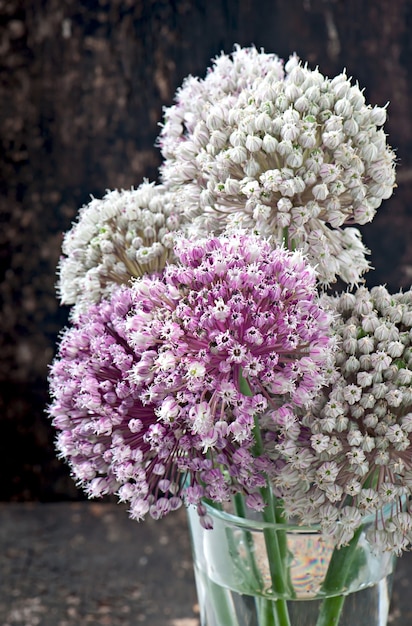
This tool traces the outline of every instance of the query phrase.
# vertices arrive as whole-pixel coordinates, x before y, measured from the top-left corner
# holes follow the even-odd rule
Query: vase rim
[[[284,530],[287,525],[288,531],[303,532],[315,534],[320,533],[320,525],[302,525],[290,523],[275,523],[241,517],[233,513],[217,509],[205,501],[202,501],[202,505],[206,508],[208,514],[221,520],[243,528],[250,528],[252,525],[254,530],[263,530],[269,528],[277,528],[280,530]]]
[[[279,522],[268,522],[237,516],[236,514],[217,509],[203,499],[202,504],[206,509],[207,513],[213,517],[235,526],[250,529],[253,525],[253,530],[264,530],[269,528],[281,530],[285,531],[286,527],[288,532],[293,532],[297,534],[322,534],[321,527],[319,523],[311,525],[306,525],[287,522],[283,523]],[[370,513],[362,518],[362,525],[373,523],[376,517],[376,513]],[[383,509],[383,514],[386,519],[391,513],[393,504],[388,502]],[[342,521],[337,521],[335,525],[341,525]],[[196,507],[188,507],[194,509]]]

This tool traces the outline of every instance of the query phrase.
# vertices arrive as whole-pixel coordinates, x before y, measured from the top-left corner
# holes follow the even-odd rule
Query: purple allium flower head
[[[71,464],[75,475],[91,495],[117,492],[121,499],[131,503],[131,516],[141,518],[148,512],[154,517],[160,517],[183,502],[198,504],[204,496],[216,501],[228,500],[233,493],[240,492],[247,496],[251,506],[262,507],[259,489],[266,484],[267,460],[256,455],[254,430],[260,419],[281,402],[293,406],[310,406],[321,385],[327,382],[333,343],[329,335],[331,316],[317,302],[315,271],[306,264],[300,252],[289,252],[255,236],[239,232],[195,241],[180,239],[174,250],[180,264],[167,266],[161,278],[145,276],[116,292],[109,301],[96,306],[62,337],[59,356],[51,370],[51,388],[54,400],[49,410],[59,431],[58,449]],[[242,394],[241,380],[248,384],[251,396]]]
[[[315,273],[299,252],[291,253],[281,248],[273,249],[268,241],[239,231],[225,236],[206,238],[193,242],[183,239],[177,242],[175,253],[181,263],[166,267],[164,281],[168,288],[181,294],[177,302],[165,307],[170,310],[170,318],[164,322],[167,330],[172,322],[179,336],[160,348],[159,355],[163,360],[166,354],[175,361],[173,376],[177,378],[177,386],[184,384],[202,403],[207,388],[211,396],[207,402],[214,415],[223,398],[226,406],[238,404],[238,384],[240,372],[246,378],[255,398],[241,398],[241,406],[233,412],[243,414],[243,408],[257,402],[256,397],[268,398],[287,395],[297,406],[308,405],[325,380],[324,363],[328,360],[330,339],[328,329],[331,318],[317,303]],[[168,373],[161,367],[155,367],[156,377],[148,387],[155,396],[164,383],[168,386]],[[158,332],[166,334],[161,321]],[[175,384],[170,381],[170,388],[174,390]]]
[[[177,433],[166,425],[158,423],[154,405],[144,405],[139,398],[142,389],[131,381],[130,371],[140,359],[128,342],[122,331],[124,319],[135,305],[131,290],[124,288],[115,292],[110,302],[104,301],[91,307],[88,313],[81,316],[74,327],[66,330],[61,338],[58,357],[52,365],[50,375],[50,388],[53,399],[48,411],[58,432],[56,444],[60,455],[69,463],[74,477],[90,497],[118,493],[120,501],[130,501],[130,515],[139,520],[148,512],[156,518],[181,505],[179,494],[181,478],[172,460],[178,449]]]

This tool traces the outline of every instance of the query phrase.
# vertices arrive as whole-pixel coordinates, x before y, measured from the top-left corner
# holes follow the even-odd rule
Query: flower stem
[[[280,542],[279,532],[283,535],[283,531],[274,531],[268,527],[264,532],[265,541],[267,549],[271,577],[274,591],[284,596],[291,595],[292,590],[289,587],[285,579],[285,551],[281,549],[284,545],[285,541]],[[266,487],[262,489],[262,495],[267,503],[263,515],[264,521],[275,525],[278,524],[275,511],[274,499],[270,487]]]
[[[322,593],[331,594],[343,590],[348,581],[357,545],[363,528],[359,526],[348,545],[334,549],[322,587]],[[337,626],[342,612],[345,596],[341,594],[325,598],[321,606],[316,626]]]
[[[273,591],[281,597],[276,600],[270,600],[262,599],[261,607],[262,607],[261,617],[262,625],[267,626],[291,626],[288,610],[287,603],[284,597],[287,594],[288,586],[285,581],[285,552],[282,559],[282,552],[279,544],[278,531],[271,528],[265,528],[263,531],[268,559]],[[271,488],[267,482],[266,486],[261,489],[261,493],[266,505],[263,512],[263,520],[277,526],[277,522],[275,504]],[[260,456],[263,452],[263,444],[260,430],[257,418],[255,415],[254,438],[255,442],[254,449],[255,456]],[[253,394],[247,381],[240,371],[239,376],[239,387],[242,394],[248,396],[252,396]]]
[[[215,583],[207,576],[206,582],[207,588],[207,592],[213,599],[213,610],[216,621],[215,623],[230,626],[238,624],[238,617],[233,603],[232,592],[228,589]]]
[[[253,550],[254,550],[253,534],[248,531],[244,531],[244,544],[246,548],[247,564],[253,575],[258,586],[262,586],[263,582],[262,581],[261,573],[256,563]],[[246,519],[246,509],[243,496],[238,492],[234,497],[233,504],[234,502],[234,509],[237,516]]]
[[[288,250],[295,251],[296,249],[296,243],[293,239],[289,240],[289,228],[284,226],[282,234],[282,241],[284,245]]]

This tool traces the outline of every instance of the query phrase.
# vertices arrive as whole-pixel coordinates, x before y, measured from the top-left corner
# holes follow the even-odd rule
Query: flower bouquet
[[[113,494],[128,505],[132,519],[159,518],[185,504],[188,509],[202,626],[328,626],[358,623],[385,626],[395,556],[407,548],[412,536],[412,517],[408,506],[412,490],[411,434],[412,430],[412,291],[390,294],[383,285],[369,290],[360,284],[370,264],[357,224],[367,224],[395,186],[394,157],[384,134],[385,108],[367,106],[362,91],[342,73],[331,80],[302,64],[295,55],[285,64],[273,54],[237,46],[232,54],[218,57],[204,79],[187,78],[165,114],[158,141],[163,157],[159,184],[145,181],[136,189],[110,192],[84,206],[64,239],[58,287],[62,302],[72,305],[71,324],[63,333],[50,374],[51,403],[48,410],[57,431],[57,448],[90,498]],[[342,291],[332,288],[338,279],[349,286]]]

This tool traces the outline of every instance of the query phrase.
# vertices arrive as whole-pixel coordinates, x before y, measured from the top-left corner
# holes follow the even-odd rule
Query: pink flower
[[[259,490],[266,482],[267,462],[254,455],[256,426],[267,410],[286,403],[290,406],[309,406],[327,378],[332,346],[329,336],[331,317],[317,302],[315,273],[305,262],[300,252],[272,248],[270,243],[255,236],[238,233],[194,241],[180,239],[174,252],[181,263],[167,266],[162,278],[144,277],[116,292],[110,301],[96,306],[62,337],[59,356],[51,370],[51,388],[54,400],[49,410],[59,431],[58,446],[62,456],[68,460],[80,482],[91,495],[117,492],[122,500],[130,501],[132,517],[141,518],[148,512],[154,517],[162,516],[185,499],[195,503],[205,496],[216,501],[228,500],[233,493],[242,492],[261,509]]]

